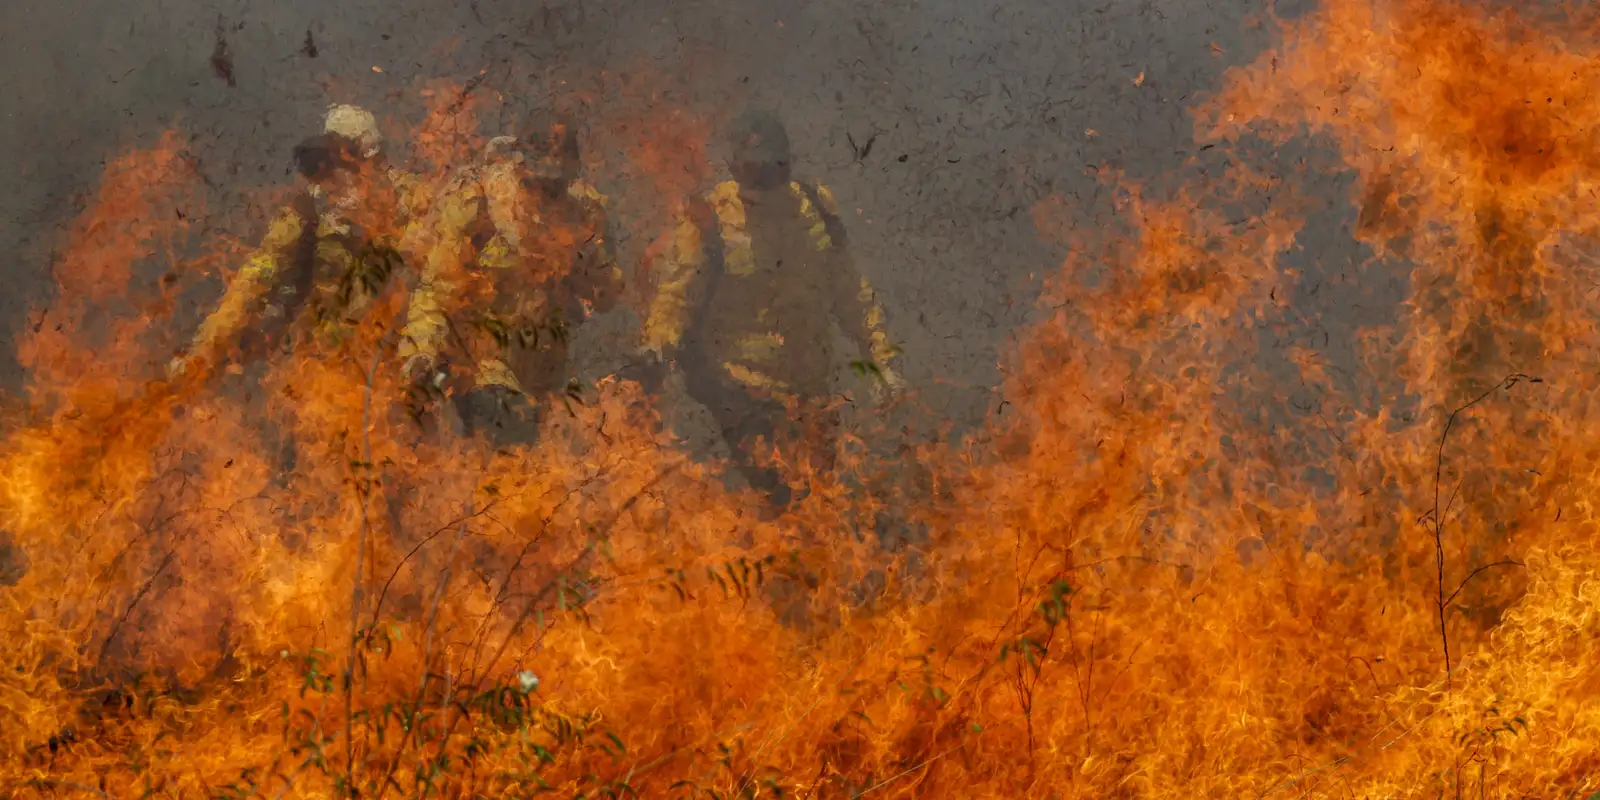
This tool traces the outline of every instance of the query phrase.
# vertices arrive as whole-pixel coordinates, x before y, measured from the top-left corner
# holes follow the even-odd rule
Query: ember
[[[893,336],[898,309],[856,270],[832,192],[796,168],[778,116],[702,114],[663,102],[659,119],[535,117],[491,128],[491,91],[439,83],[422,92],[428,117],[400,140],[380,113],[339,105],[301,146],[259,249],[212,241],[180,134],[112,162],[55,268],[60,296],[34,317],[19,352],[32,381],[0,447],[0,638],[0,795],[11,796],[417,797],[634,796],[737,797],[1587,797],[1600,791],[1600,562],[1587,477],[1600,452],[1586,415],[1595,408],[1593,248],[1600,231],[1600,50],[1575,21],[1563,28],[1456,0],[1336,0],[1280,27],[1272,51],[1233,72],[1196,115],[1202,178],[1165,193],[1101,170],[1118,224],[1090,226],[1060,197],[1032,209],[1041,233],[1073,246],[1006,364],[1001,413],[961,440],[905,444],[838,402],[880,411],[916,404]],[[1302,247],[1311,203],[1290,171],[1260,166],[1260,143],[1281,147],[1315,133],[1354,177],[1352,228],[1379,270],[1410,269],[1411,296],[1390,325],[1361,331],[1365,371],[1352,378],[1309,341],[1291,347],[1285,382],[1263,340],[1297,313],[1285,255]],[[197,330],[168,313],[214,264],[227,264],[228,290]],[[605,326],[631,328],[618,373],[580,376],[573,361]],[[729,455],[715,460],[681,442],[673,405],[704,406]],[[585,135],[602,127],[631,142],[615,163],[586,149]],[[713,129],[730,128],[727,175],[712,167]],[[660,207],[636,221],[607,192]],[[835,324],[852,339],[847,353],[819,345]],[[877,133],[849,146],[867,162]]]

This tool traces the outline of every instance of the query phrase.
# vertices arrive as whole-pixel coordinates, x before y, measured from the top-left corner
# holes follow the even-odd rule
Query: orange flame
[[[398,292],[349,339],[268,366],[269,420],[212,385],[161,394],[130,412],[65,415],[6,437],[0,515],[30,564],[16,585],[0,588],[0,634],[16,644],[0,677],[0,786],[6,794],[361,796],[522,796],[544,789],[589,795],[1115,797],[1587,795],[1597,790],[1600,648],[1591,464],[1600,463],[1600,440],[1587,432],[1589,295],[1577,290],[1593,221],[1589,42],[1455,2],[1343,0],[1280,28],[1280,45],[1231,77],[1200,123],[1213,144],[1264,132],[1285,143],[1304,126],[1329,137],[1358,178],[1364,242],[1448,284],[1441,300],[1415,303],[1398,330],[1367,331],[1373,365],[1398,365],[1411,391],[1448,413],[1408,423],[1399,407],[1368,413],[1342,394],[1328,358],[1304,345],[1287,354],[1307,392],[1327,396],[1328,414],[1289,416],[1260,338],[1290,307],[1282,255],[1297,247],[1308,200],[1241,154],[1224,173],[1163,197],[1109,173],[1119,224],[1070,231],[1058,207],[1035,212],[1074,251],[1042,300],[1049,312],[1007,360],[1006,413],[964,442],[923,446],[882,465],[853,440],[831,472],[778,447],[805,499],[773,521],[679,448],[636,383],[609,381],[551,420],[539,445],[508,453],[420,432],[402,410],[389,334]],[[160,204],[126,173],[179,163],[159,151],[118,161],[82,226],[67,298],[110,301],[160,229],[122,226]],[[1543,385],[1510,380],[1469,408],[1450,396],[1498,365],[1450,374],[1474,317],[1548,355]],[[482,153],[473,104],[442,90],[414,139],[434,181]],[[87,374],[107,398],[137,394],[132,378],[88,371],[90,345],[61,333],[28,344],[39,386],[76,388]],[[629,156],[649,175],[670,175],[663,152],[702,165],[700,125],[683,112]],[[898,495],[862,488],[915,467]],[[1547,304],[1533,313],[1504,302],[1508,293]]]

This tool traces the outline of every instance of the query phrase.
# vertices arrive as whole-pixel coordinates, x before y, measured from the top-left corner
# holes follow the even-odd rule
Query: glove
[[[424,413],[433,401],[445,395],[445,383],[449,376],[448,370],[431,356],[423,354],[416,354],[407,359],[402,369],[402,374],[407,402],[415,413]]]
[[[438,431],[435,425],[435,412],[441,412],[447,417],[453,417],[453,403],[444,402],[444,384],[447,374],[432,357],[424,354],[416,354],[407,359],[402,368],[402,377],[405,385],[402,407],[414,426],[413,430],[426,437]],[[453,418],[451,428],[457,427]]]

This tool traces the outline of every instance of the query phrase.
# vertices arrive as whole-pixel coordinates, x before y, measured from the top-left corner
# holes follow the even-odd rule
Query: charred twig
[[[213,52],[210,58],[210,62],[217,77],[223,80],[229,88],[236,88],[236,81],[232,56],[225,35],[226,26],[223,18],[219,16],[215,33],[215,42]]]
[[[511,582],[530,549],[544,538],[547,528],[541,528],[540,532],[532,541],[527,542],[510,568],[483,622],[473,637],[471,665],[465,684],[476,686],[491,669],[478,670],[482,652],[488,641],[490,624],[495,612],[499,610],[510,597]],[[553,580],[535,592],[491,662],[496,664],[509,644],[510,639],[531,614],[536,605],[557,584]],[[606,525],[608,529],[637,498],[669,474],[675,472],[682,466],[681,462],[658,474],[655,478],[640,489]],[[609,469],[605,467],[598,474],[570,492],[554,509],[559,509],[582,489]],[[587,555],[587,551],[557,573],[557,580],[573,568],[582,557]],[[549,519],[543,521],[548,526]]]
[[[545,534],[548,529],[549,519],[544,519],[542,523],[539,533],[524,543],[512,565],[507,568],[505,576],[497,593],[473,638],[473,664],[478,659],[487,643],[491,622],[509,597],[512,582],[530,551],[543,540]]]
[[[364,387],[362,419],[363,451],[361,466],[366,472],[366,480],[357,484],[361,497],[360,520],[355,564],[352,580],[349,645],[350,649],[345,677],[345,730],[347,765],[353,785],[355,768],[353,727],[354,713],[355,675],[357,657],[365,552],[369,531],[369,509],[373,483],[371,456],[372,397],[375,374],[385,354],[381,344],[367,371]],[[363,693],[365,686],[365,676],[363,671]]]
[[[422,674],[418,689],[416,711],[420,714],[429,674],[428,666],[431,656],[431,647],[442,599],[450,581],[452,563],[468,528],[467,520],[463,520],[458,527],[450,549],[445,559],[440,578],[431,602],[425,627],[421,660]],[[449,664],[445,663],[447,687],[444,702],[448,718],[448,702],[453,685],[450,678]],[[468,519],[472,516],[473,500],[469,498],[467,510]],[[448,739],[449,721],[447,717],[445,727],[445,734],[441,738],[443,742]],[[419,772],[422,765],[422,748],[419,740]],[[418,720],[414,719],[409,729],[416,730]],[[397,757],[390,769],[400,762]],[[402,743],[401,752],[405,749]]]
[[[645,764],[631,766],[625,778],[624,783],[630,782],[634,775],[647,772],[697,747],[685,745],[674,749],[660,756]],[[719,741],[733,735],[743,733],[755,727],[755,723],[746,723],[711,736],[712,741]]]
[[[1103,628],[1104,621],[1103,608],[1089,607],[1089,611],[1093,616],[1093,623],[1086,660],[1085,673],[1081,681],[1081,705],[1085,717],[1086,739],[1092,727],[1092,692],[1094,671],[1097,663],[1096,652],[1099,634]],[[1067,622],[1071,646],[1076,660],[1078,645],[1070,598],[1064,605],[1063,616]],[[1047,649],[1051,641],[1047,639],[1045,643]],[[1039,673],[1035,674],[1035,683],[1039,678]],[[1041,659],[1040,672],[1042,673],[1043,659]],[[1054,636],[1053,629],[1050,637]]]
[[[466,81],[456,100],[448,109],[448,114],[454,114],[458,112],[462,109],[473,92],[487,78],[487,73],[481,73]]]
[[[449,580],[450,564],[465,533],[468,519],[472,517],[471,501],[469,499],[468,515],[461,520],[428,612],[424,635],[421,662],[421,672],[415,702],[410,712],[412,717],[404,727],[404,733],[380,785],[377,797],[381,800],[399,767],[402,755],[419,727],[422,706],[430,673],[428,667],[438,609]],[[419,759],[421,749],[419,740]]]
[[[486,515],[495,505],[493,500],[480,510],[470,515],[465,515],[454,520],[439,528],[425,537],[416,545],[398,562],[378,596],[369,625],[373,627],[377,625],[382,606],[385,601],[387,593],[393,582],[408,561],[440,535],[478,516]]]
[[[447,660],[444,667],[445,676],[445,691],[440,703],[442,714],[442,733],[440,737],[435,757],[442,758],[446,751],[454,723],[450,716],[456,707],[451,702],[455,686],[454,681],[454,674]],[[464,717],[467,713],[464,709],[463,713]]]
[[[1521,562],[1513,560],[1503,560],[1481,566],[1475,569],[1462,580],[1456,589],[1445,601],[1445,605],[1449,606],[1465,587],[1466,584],[1480,573],[1492,568],[1502,566],[1526,566]]]
[[[870,153],[879,135],[877,132],[868,137],[865,143],[858,145],[851,135],[847,131],[846,136],[854,156],[853,163],[863,163]]]
[[[592,541],[554,577],[532,594],[507,633],[500,646],[477,677],[481,678],[490,674],[522,626],[534,613],[545,596],[562,585],[565,580],[567,572],[574,568],[596,548],[596,542]]]
[[[1533,378],[1521,373],[1515,373],[1503,379],[1494,386],[1451,413],[1442,432],[1437,449],[1433,491],[1434,499],[1431,524],[1435,547],[1436,563],[1436,610],[1446,670],[1446,684],[1447,690],[1452,680],[1453,670],[1449,646],[1446,613],[1447,605],[1459,593],[1460,587],[1447,598],[1445,592],[1445,557],[1442,534],[1445,522],[1440,505],[1440,488],[1442,481],[1443,452],[1450,432],[1458,416],[1477,405],[1502,389],[1508,390],[1523,381],[1538,383],[1541,379]],[[1468,579],[1477,574],[1476,570]]]
[[[1374,683],[1374,691],[1380,691],[1382,687],[1381,681],[1379,680],[1371,663],[1364,657],[1357,655],[1353,655],[1347,658],[1347,662],[1354,661],[1361,663],[1366,669]]]
[[[316,754],[313,753],[306,756],[292,774],[285,775],[280,771],[276,774],[284,780],[284,785],[274,797],[273,800],[281,800],[293,789],[294,781],[316,758]]]
[[[140,543],[158,527],[164,527],[183,514],[181,511],[160,519],[158,524],[158,518],[165,509],[167,494],[161,494],[148,519],[140,526],[138,534],[128,541],[95,577],[94,583],[110,583],[109,579],[112,571],[118,568],[134,546]],[[178,490],[179,495],[187,489],[187,475],[174,470],[166,473],[149,482],[143,489],[155,485],[169,474],[178,474],[184,479]],[[111,590],[109,586],[100,593],[100,600]]]
[[[1362,750],[1336,758],[1321,766],[1306,770],[1278,782],[1257,795],[1255,800],[1261,800],[1281,790],[1296,785],[1313,776],[1339,767],[1352,761],[1366,751]],[[1433,718],[1440,709],[1436,706],[1434,710],[1405,730],[1376,749],[1380,751],[1388,749],[1415,730],[1423,723]],[[1394,726],[1396,722],[1392,721],[1368,739],[1366,745],[1371,745],[1385,731]]]
[[[499,647],[484,668],[476,673],[479,678],[490,675],[523,624],[533,615],[539,602],[564,579],[565,574],[595,550],[598,542],[598,536],[590,542],[564,569],[531,596]],[[608,531],[648,490],[679,470],[681,462],[656,475],[615,511],[600,529]]]
[[[750,757],[750,768],[742,774],[734,796],[744,797],[746,790],[755,779],[755,772],[758,768],[758,760],[767,749],[781,742],[813,711],[818,707],[824,698],[823,694],[819,692],[817,697],[801,716],[791,721],[780,731],[767,737],[760,746]],[[874,649],[870,647],[863,651],[852,666],[844,672],[838,683],[842,685],[849,676],[853,675]],[[631,768],[624,781],[630,781],[634,773]]]
[[[1130,561],[1140,562],[1183,569],[1190,568],[1189,564],[1168,561],[1151,557],[1127,554],[1123,554],[1086,562],[1071,564],[1059,568],[1058,573],[1063,575],[1083,569]],[[1000,643],[1001,639],[1022,614],[1027,596],[1025,592],[1019,592],[1017,605],[988,643],[990,650]],[[1027,573],[1031,574],[1032,568],[1045,551],[1041,550],[1028,565]]]
[[[451,716],[454,707],[451,703],[455,682],[451,667],[447,658],[444,667],[446,684],[444,696],[441,701],[442,719],[441,734],[438,748],[436,752],[437,757],[443,757],[455,723]],[[448,579],[450,564],[468,525],[464,519],[460,525],[456,539],[445,565],[445,578],[441,580],[440,594],[436,595],[434,603],[436,609],[444,588],[444,584]],[[472,512],[472,500],[468,500],[468,519],[477,515]],[[428,656],[425,645],[423,662],[425,676]],[[508,586],[512,576],[509,572],[506,580]],[[420,708],[421,698],[419,694],[418,704]],[[431,633],[432,618],[429,623]],[[517,562],[520,564],[520,554]]]
[[[916,765],[909,768],[902,772],[881,781],[855,795],[855,797],[859,798],[890,784],[906,776],[930,766],[936,761],[943,758],[963,746],[959,744],[947,749]]]
[[[176,549],[168,551],[155,571],[144,583],[112,626],[101,646],[96,661],[98,663],[103,663],[111,645],[119,633],[121,627],[131,615],[134,609],[150,591],[172,561],[176,552]]]
[[[392,783],[401,761],[400,755],[410,743],[419,726],[417,717],[420,713],[430,672],[427,667],[431,651],[433,631],[440,602],[449,577],[449,560],[431,605],[425,630],[422,663],[422,674],[412,712],[413,718],[407,726],[387,771],[377,790],[377,797],[381,799]],[[562,585],[566,574],[598,548],[599,537],[593,540],[562,569],[531,596],[486,667],[474,670],[460,683],[473,686],[484,676],[490,674],[522,626],[532,616],[545,596]],[[441,729],[441,748],[445,746],[459,718],[452,718],[450,699],[456,684],[447,666],[445,708]],[[681,465],[675,465],[658,474],[617,510],[602,527],[607,530],[651,487],[678,470]],[[474,512],[469,501],[468,514],[460,520],[451,554],[452,559],[465,533],[468,521],[488,510]]]
[[[491,665],[499,660],[520,627],[524,624],[543,597],[561,584],[568,571],[595,549],[595,542],[591,543],[573,559],[568,565],[530,597],[527,605],[519,616],[492,660]],[[448,741],[456,721],[449,719],[448,714],[445,718],[441,738],[441,754],[444,743]],[[447,683],[446,708],[448,709],[449,694],[453,687],[447,665],[446,674]],[[486,669],[480,674],[475,674],[468,680],[462,683],[474,684],[491,670]],[[391,765],[390,777],[400,762],[397,758]],[[406,737],[417,727],[414,721],[406,733]],[[424,668],[424,687],[426,682],[427,672]],[[419,690],[418,709],[421,704],[421,694]],[[401,748],[404,748],[406,740],[402,739]],[[383,789],[380,789],[379,798],[383,797]]]
[[[1281,789],[1293,786],[1315,775],[1338,767],[1352,760],[1354,756],[1342,756],[1331,761],[1323,766],[1303,771],[1292,777],[1280,782],[1257,796],[1256,800],[1261,800]]]

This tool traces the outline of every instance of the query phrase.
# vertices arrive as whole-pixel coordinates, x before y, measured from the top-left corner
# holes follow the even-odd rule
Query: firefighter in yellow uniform
[[[331,345],[357,324],[397,267],[426,205],[426,192],[420,178],[390,166],[384,157],[382,139],[372,114],[354,106],[336,105],[325,114],[323,132],[300,143],[293,153],[300,184],[290,202],[274,216],[263,239],[228,285],[218,305],[201,324],[186,352],[168,364],[168,377],[206,378],[231,356],[239,366],[260,370],[263,361],[307,345]],[[279,450],[275,481],[280,487],[291,480],[299,451],[291,428],[269,414],[262,415],[264,437]],[[287,505],[282,530],[293,541],[304,533],[294,521],[297,512]],[[391,517],[399,518],[399,485],[389,489]],[[245,403],[254,403],[251,379],[245,379]]]
[[[415,213],[423,195],[418,178],[386,165],[375,119],[368,111],[342,104],[329,109],[322,134],[302,142],[295,150],[295,162],[302,184],[290,203],[274,216],[261,243],[230,282],[215,310],[202,322],[186,353],[172,362],[168,375],[175,377],[200,369],[213,369],[234,349],[247,361],[255,361],[315,335],[336,336],[356,323],[400,263],[405,221]]]
[[[792,412],[817,447],[812,464],[829,469],[840,422],[836,411],[827,408],[835,373],[832,324],[838,322],[858,345],[860,366],[873,373],[879,389],[898,390],[901,382],[890,366],[895,352],[884,332],[882,311],[874,291],[852,262],[834,200],[828,188],[792,179],[787,131],[773,114],[747,113],[733,130],[732,179],[715,187],[706,198],[693,200],[679,219],[643,330],[645,359],[674,362],[684,375],[689,393],[712,412],[741,472],[779,508],[788,505],[790,491],[776,471],[762,466],[754,446],[759,437],[770,444]]]
[[[501,137],[491,142],[484,162],[459,174],[440,195],[423,250],[421,284],[412,295],[400,348],[407,378],[425,395],[441,390],[454,398],[467,431],[503,446],[532,442],[551,396],[566,389],[571,381],[568,337],[592,314],[611,310],[622,289],[622,277],[608,236],[604,197],[583,179],[575,131],[563,123],[522,137]]]

